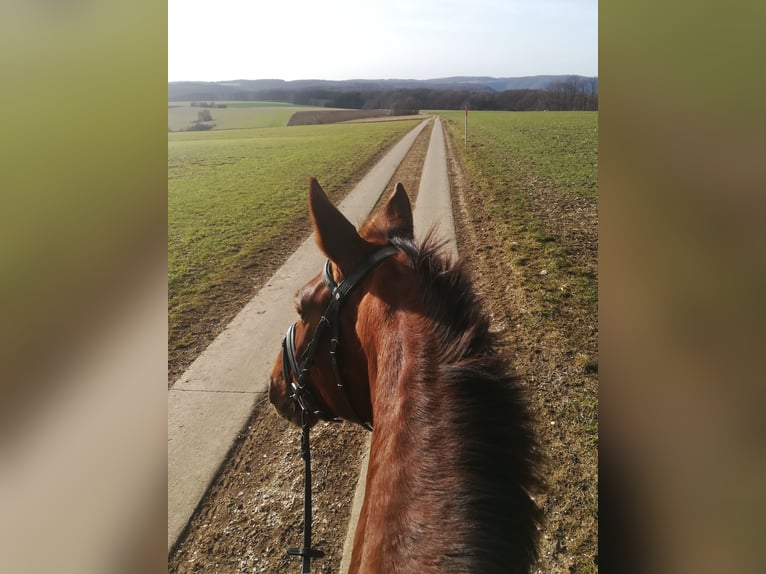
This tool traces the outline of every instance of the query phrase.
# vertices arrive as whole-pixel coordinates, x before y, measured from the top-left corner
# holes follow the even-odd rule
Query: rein
[[[304,478],[304,531],[303,546],[295,548],[288,548],[288,554],[302,557],[302,574],[310,574],[310,559],[324,557],[324,552],[311,547],[311,525],[312,521],[310,449],[309,434],[310,430],[309,417],[310,413],[328,422],[339,422],[341,419],[317,406],[317,401],[310,389],[308,375],[319,345],[326,332],[331,329],[330,342],[330,355],[337,388],[346,405],[356,418],[356,422],[368,430],[372,431],[372,425],[367,421],[363,421],[353,406],[341,376],[337,353],[339,342],[340,320],[340,310],[350,292],[370,271],[385,259],[398,251],[396,247],[389,245],[381,248],[368,257],[360,267],[337,285],[333,279],[330,260],[323,267],[322,279],[331,294],[331,299],[317,326],[313,337],[303,354],[299,363],[296,356],[295,335],[295,322],[288,329],[282,343],[282,367],[284,379],[292,398],[301,409],[301,446],[305,469]]]

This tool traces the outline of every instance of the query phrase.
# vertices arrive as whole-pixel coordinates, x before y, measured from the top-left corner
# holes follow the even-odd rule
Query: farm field
[[[285,259],[309,233],[310,227],[305,205],[308,176],[317,176],[334,201],[340,199],[386,149],[417,124],[417,121],[358,124],[168,133],[168,258],[169,380],[173,381],[236,313],[244,302],[268,276],[263,274],[272,267],[261,264],[264,259]]]
[[[597,177],[598,155],[598,120],[596,112],[469,112],[469,146],[463,146],[463,112],[444,113],[449,132],[464,162],[464,170],[475,182],[474,196],[491,222],[500,244],[491,248],[511,254],[511,261],[526,278],[546,278],[534,281],[541,317],[554,317],[572,303],[572,298],[595,313],[597,304],[596,228]],[[566,289],[552,288],[553,283],[567,281]]]
[[[598,353],[597,256],[598,236],[597,199],[598,117],[596,112],[469,112],[468,146],[464,145],[464,112],[438,112],[446,120],[451,160],[451,181],[460,252],[465,254],[496,329],[506,341],[512,364],[527,387],[547,465],[548,492],[538,498],[546,517],[541,540],[540,572],[598,572]]]
[[[308,106],[300,106],[279,102],[252,102],[213,102],[217,104],[226,104],[225,108],[192,107],[190,102],[168,102],[168,131],[176,132],[188,129],[198,118],[199,111],[208,110],[213,118],[211,122],[206,123],[216,124],[213,130],[246,129],[285,126],[292,115],[298,111],[326,110],[326,108],[319,108]]]

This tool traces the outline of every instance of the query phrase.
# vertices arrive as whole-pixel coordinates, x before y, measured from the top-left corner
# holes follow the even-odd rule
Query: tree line
[[[353,90],[336,90],[324,88],[278,89],[242,92],[236,99],[245,100],[262,100],[286,102],[298,105],[308,105],[335,108],[366,109],[392,109],[396,113],[416,112],[421,109],[462,109],[466,106],[473,110],[529,111],[556,110],[598,110],[598,89],[596,77],[583,80],[575,79],[556,83],[548,90],[521,89],[497,92],[427,88],[420,88]]]

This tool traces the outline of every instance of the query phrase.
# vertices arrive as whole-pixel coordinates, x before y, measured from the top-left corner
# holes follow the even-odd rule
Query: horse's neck
[[[476,365],[440,364],[441,358],[432,354],[437,342],[411,326],[390,331],[398,335],[376,346],[375,376],[370,379],[374,424],[371,441],[365,499],[359,521],[350,572],[526,572],[533,553],[536,511],[524,488],[529,482],[525,468],[530,444],[522,429],[509,421],[521,421],[523,413],[507,395],[503,370],[489,358],[479,370]]]
[[[416,550],[420,547],[448,549],[460,519],[450,506],[454,501],[442,488],[450,489],[460,477],[451,464],[450,457],[443,454],[450,438],[436,436],[443,432],[438,412],[427,412],[439,398],[423,396],[417,387],[424,382],[416,379],[429,369],[417,344],[408,346],[406,338],[390,342],[378,358],[378,378],[374,381],[373,398],[374,430],[371,441],[365,501],[361,526],[364,549],[356,559],[361,561],[360,572],[395,571],[413,571],[414,563],[421,572],[431,571],[424,566],[432,557],[420,555]],[[439,380],[427,381],[437,394]]]

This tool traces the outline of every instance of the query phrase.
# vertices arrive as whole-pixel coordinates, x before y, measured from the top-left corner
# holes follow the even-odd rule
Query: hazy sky
[[[597,0],[218,0],[168,0],[168,80],[281,79],[356,79],[404,78],[425,79],[461,75],[507,77],[547,74],[598,75],[598,19]]]

